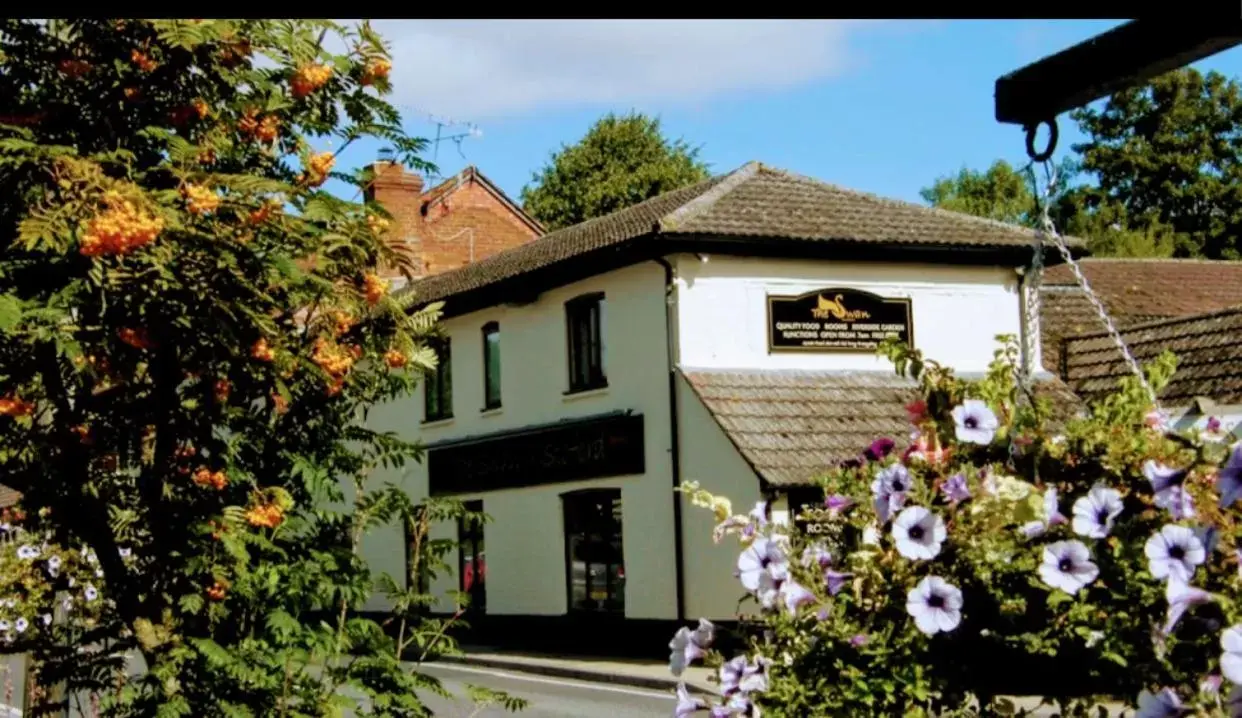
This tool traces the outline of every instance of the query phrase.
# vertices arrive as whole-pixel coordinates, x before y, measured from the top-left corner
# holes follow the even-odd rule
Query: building
[[[985,372],[999,334],[1025,335],[1026,289],[1021,268],[1030,264],[1033,235],[1025,228],[868,195],[752,163],[729,174],[674,191],[409,286],[421,301],[445,301],[440,369],[412,397],[372,410],[370,424],[425,443],[426,461],[374,478],[401,484],[415,497],[457,496],[493,518],[482,531],[463,536],[455,525],[437,525],[433,536],[463,540],[456,575],[437,577],[431,585],[443,613],[457,610],[451,592],[464,589],[474,597],[470,623],[487,644],[512,642],[561,650],[649,651],[663,647],[674,621],[735,618],[740,595],[732,578],[737,551],[711,542],[712,517],[672,491],[686,480],[732,498],[739,509],[768,496],[776,516],[786,515],[819,471],[857,453],[879,435],[908,438],[904,407],[915,389],[874,352],[880,338],[894,334],[965,375]],[[363,551],[374,569],[405,575],[406,538],[395,528],[369,536]],[[1064,385],[1046,373],[1041,387],[1072,402]]]

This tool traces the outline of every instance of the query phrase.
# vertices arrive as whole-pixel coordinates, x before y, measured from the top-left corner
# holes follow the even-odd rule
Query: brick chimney
[[[407,173],[402,165],[392,160],[391,152],[381,151],[379,159],[372,165],[375,177],[373,183],[363,194],[367,202],[379,202],[394,219],[386,237],[390,242],[405,242],[410,252],[421,262],[422,227],[423,219],[421,211],[423,180],[417,173]],[[381,271],[384,276],[392,278],[401,278],[400,270],[392,268]],[[416,267],[420,272],[422,267]]]

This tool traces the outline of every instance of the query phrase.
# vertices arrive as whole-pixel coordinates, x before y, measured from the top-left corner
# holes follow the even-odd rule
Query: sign
[[[814,536],[826,533],[829,519],[829,512],[824,506],[824,490],[819,487],[802,487],[791,489],[786,493],[790,514],[797,529],[807,535]]]
[[[554,424],[430,446],[427,454],[430,494],[435,495],[474,493],[615,476],[641,474],[645,472],[643,415],[611,414],[589,419]]]
[[[863,353],[875,352],[884,338],[893,337],[913,346],[913,328],[911,300],[902,298],[886,298],[860,290],[844,288],[829,288],[794,296],[768,296],[768,345],[770,351],[856,352]]]

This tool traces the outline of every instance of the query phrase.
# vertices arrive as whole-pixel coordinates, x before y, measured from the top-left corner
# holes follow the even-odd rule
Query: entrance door
[[[459,553],[459,589],[469,597],[468,613],[486,613],[486,591],[485,587],[486,569],[484,538],[484,527],[482,521],[467,521],[460,518],[458,529]],[[484,503],[480,500],[464,502],[466,512],[482,514]]]
[[[625,574],[622,545],[622,511],[620,490],[615,489],[595,489],[562,494],[564,516],[568,607],[570,612],[624,614]]]

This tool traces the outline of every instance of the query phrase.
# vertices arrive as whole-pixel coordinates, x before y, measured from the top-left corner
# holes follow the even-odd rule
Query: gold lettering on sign
[[[817,306],[811,309],[812,316],[819,319],[826,319],[831,317],[844,322],[853,322],[858,320],[870,318],[870,313],[863,310],[849,310],[844,307],[842,294],[837,294],[832,301],[819,294]]]

